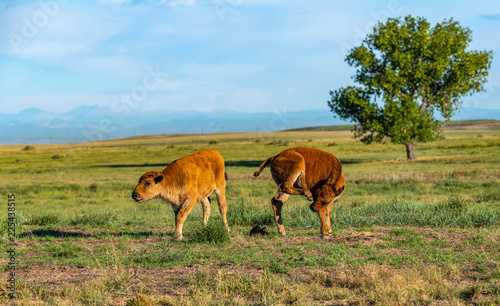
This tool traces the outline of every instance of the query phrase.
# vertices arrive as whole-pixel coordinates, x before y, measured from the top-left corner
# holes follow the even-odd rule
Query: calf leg
[[[272,205],[276,223],[278,230],[278,231],[281,235],[285,236],[286,234],[283,224],[281,214],[281,209],[284,203],[285,203],[289,196],[289,194],[278,191],[278,192],[271,200]]]
[[[206,226],[210,215],[210,198],[208,197],[203,199],[202,198],[201,202],[203,209],[203,225]]]
[[[227,210],[227,206],[225,194],[225,188],[221,188],[219,189],[215,189],[215,191],[217,198],[219,209],[220,212],[225,226],[226,226],[227,231],[230,232],[227,222],[226,216]]]
[[[329,215],[327,212],[327,208],[325,207],[320,207],[322,208],[318,211],[318,215],[320,219],[321,229],[321,234],[324,236],[329,234],[331,230],[330,224]]]
[[[302,195],[306,196],[309,201],[313,201],[313,197],[312,193],[308,189],[300,187],[294,186],[296,179],[292,180],[294,181],[289,180],[284,182],[280,189],[281,192],[284,193],[291,195]]]
[[[196,200],[191,199],[187,198],[181,206],[176,206],[175,209],[174,207],[176,228],[174,232],[172,240],[173,239],[183,240],[182,239],[182,230],[183,224],[187,217],[194,207],[197,202]]]
[[[278,184],[279,192],[291,195],[305,195],[311,201],[313,198],[312,194],[305,184],[305,162],[303,157],[297,153],[291,152],[285,156],[279,156],[274,159],[271,166],[271,172],[277,184]]]
[[[330,204],[326,206],[326,216],[325,221],[328,232],[326,233],[329,235],[331,235],[333,232],[331,228],[331,213],[333,206],[333,205],[331,202]]]

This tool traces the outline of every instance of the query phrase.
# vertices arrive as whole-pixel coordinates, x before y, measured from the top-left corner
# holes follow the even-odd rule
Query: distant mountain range
[[[136,111],[128,113],[126,109],[116,110],[107,107],[95,106],[82,106],[74,110],[61,114],[47,112],[37,108],[30,108],[15,114],[0,114],[0,144],[37,144],[87,142],[141,135],[164,134],[200,134],[238,132],[272,132],[296,128],[316,126],[350,124],[335,117],[329,110],[309,110],[289,112],[277,112],[247,113],[224,110],[218,110],[209,112],[189,111]],[[485,119],[495,119],[500,120],[500,110],[489,109],[464,108],[451,119],[456,120]]]

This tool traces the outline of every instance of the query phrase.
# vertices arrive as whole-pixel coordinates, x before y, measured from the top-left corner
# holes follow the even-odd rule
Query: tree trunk
[[[417,158],[416,155],[413,143],[412,143],[406,142],[408,143],[405,143],[407,155],[407,159],[410,160],[415,160]]]

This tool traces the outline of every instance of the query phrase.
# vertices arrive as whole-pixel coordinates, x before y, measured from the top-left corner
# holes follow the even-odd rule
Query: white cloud
[[[130,0],[98,0],[98,4],[105,5],[126,5],[130,4]]]
[[[292,3],[292,1],[288,0],[221,0],[221,2],[226,2],[234,6],[240,5],[245,6],[277,6],[288,5]]]
[[[161,0],[160,3],[161,5],[178,6],[191,6],[195,5],[195,0]]]
[[[31,22],[39,15],[44,12],[39,8],[27,5],[13,8],[11,14],[15,16],[12,20],[4,25],[5,31],[21,37],[20,43],[15,47],[5,45],[0,53],[32,59],[56,58],[60,59],[78,52],[85,51],[89,51],[95,43],[107,40],[117,35],[126,29],[130,22],[126,18],[103,16],[98,14],[94,11],[79,7],[63,6],[41,26],[37,26],[36,22]],[[4,44],[10,42],[7,40],[1,40]]]
[[[45,25],[37,28],[38,32],[16,53],[11,46],[7,34],[11,32],[21,35],[26,19],[30,21],[44,10],[40,3],[49,3],[53,0],[31,0],[0,10],[0,57],[10,64],[8,69],[3,65],[2,104],[30,107],[37,103],[51,105],[54,110],[64,107],[71,101],[70,110],[81,104],[109,105],[114,97],[102,96],[110,93],[125,94],[141,83],[147,68],[159,66],[169,77],[151,92],[149,103],[163,107],[201,109],[225,108],[252,111],[286,105],[295,109],[324,106],[329,91],[352,81],[353,69],[344,62],[343,48],[356,45],[369,27],[380,18],[386,18],[390,3],[397,2],[330,1],[312,2],[293,0],[211,0],[204,2],[193,0],[122,0],[66,1],[53,11],[46,25],[42,18],[37,21]],[[456,15],[462,25],[470,27],[474,34],[473,49],[498,51],[500,45],[496,29],[496,20],[485,20],[478,17],[489,12],[499,12],[484,5],[466,4],[439,6],[427,13],[427,3],[401,1],[401,17],[410,14],[417,16],[424,15],[434,24],[450,14],[447,8],[453,6],[461,13]],[[498,75],[499,65],[494,60],[491,73]],[[481,107],[491,106],[486,98],[479,103]],[[498,84],[491,93],[498,97]],[[228,18],[222,21],[219,14]]]
[[[173,80],[164,79],[158,84],[160,85],[156,86],[153,90],[155,91],[172,90],[173,90],[178,88],[182,86],[182,82]]]

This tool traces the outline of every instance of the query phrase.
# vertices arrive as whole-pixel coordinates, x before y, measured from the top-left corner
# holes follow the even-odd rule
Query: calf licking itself
[[[318,149],[302,147],[296,147],[285,150],[273,157],[269,158],[262,163],[257,171],[253,172],[256,178],[270,162],[271,164],[271,174],[278,187],[278,192],[271,200],[272,205],[278,230],[281,235],[286,235],[281,216],[281,208],[290,195],[303,195],[313,202],[310,206],[311,211],[318,213],[321,224],[321,235],[327,235],[332,233],[331,227],[330,216],[332,209],[331,203],[338,199],[344,191],[346,184],[343,175],[341,162],[332,154]]]

